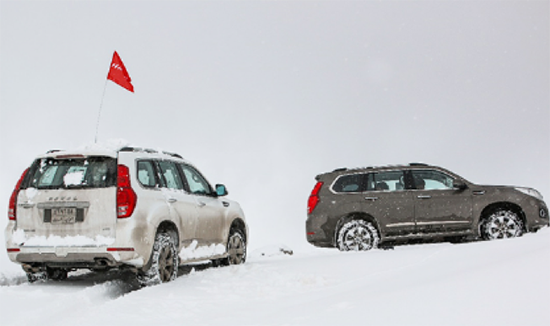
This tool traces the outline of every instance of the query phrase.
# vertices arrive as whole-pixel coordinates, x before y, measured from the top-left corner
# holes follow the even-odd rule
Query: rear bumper
[[[45,237],[28,237],[16,230],[16,222],[10,221],[5,230],[5,234],[7,254],[10,260],[15,263],[34,266],[41,265],[52,267],[79,268],[100,268],[115,267],[124,265],[128,265],[140,268],[144,263],[142,256],[133,243],[120,244],[112,238],[107,239],[90,239],[82,237],[74,237],[45,239]],[[71,241],[64,242],[63,240],[71,240],[75,240],[72,244]]]
[[[310,215],[306,221],[306,238],[309,243],[315,246],[320,247],[334,247],[332,236],[325,231],[322,227],[326,221],[327,217],[321,217]]]
[[[136,252],[129,248],[93,247],[94,248],[84,247],[23,247],[7,247],[8,255],[11,261],[25,265],[45,265],[51,267],[78,268],[100,268],[117,267],[123,265],[132,265],[138,267],[142,265],[143,261]]]

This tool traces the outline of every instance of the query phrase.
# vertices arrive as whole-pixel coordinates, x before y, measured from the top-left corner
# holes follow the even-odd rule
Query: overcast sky
[[[0,195],[6,212],[9,195],[21,173],[37,154],[56,148],[72,148],[94,141],[99,109],[103,99],[98,140],[124,139],[136,145],[176,151],[198,166],[212,183],[226,183],[232,199],[240,201],[250,222],[252,241],[305,244],[306,202],[316,174],[337,168],[417,162],[425,162],[447,167],[471,181],[481,183],[526,185],[540,189],[548,203],[550,196],[550,1],[136,1],[0,1]],[[105,80],[114,50],[118,52],[132,78],[135,94]]]

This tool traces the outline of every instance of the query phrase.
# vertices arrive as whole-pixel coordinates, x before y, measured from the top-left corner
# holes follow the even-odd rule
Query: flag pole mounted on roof
[[[100,115],[103,103],[103,101],[108,80],[110,80],[122,87],[133,93],[134,92],[134,88],[131,82],[131,79],[126,69],[126,68],[117,52],[115,50],[105,84],[102,98],[98,114],[98,118],[96,128],[95,143],[97,143],[98,130],[99,128]]]

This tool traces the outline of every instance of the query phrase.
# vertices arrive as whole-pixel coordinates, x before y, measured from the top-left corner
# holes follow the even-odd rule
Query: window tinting
[[[362,192],[364,188],[363,186],[363,182],[365,175],[363,174],[354,174],[350,175],[345,175],[338,178],[331,189],[336,192]]]
[[[201,174],[192,167],[187,165],[180,165],[186,179],[187,183],[189,187],[189,191],[194,194],[209,195],[213,193],[209,184]]]
[[[381,172],[372,174],[372,179],[369,177],[368,190],[387,191],[399,191],[405,189],[404,182],[404,177],[402,171],[385,171]]]
[[[141,184],[146,187],[155,187],[157,184],[155,170],[152,161],[140,161],[137,163],[137,167],[138,179]]]
[[[453,189],[453,181],[454,179],[450,176],[440,171],[432,170],[412,170],[412,174],[416,189],[432,190],[443,189]]]
[[[168,161],[160,161],[159,164],[160,169],[166,183],[166,187],[172,189],[183,189],[183,184],[178,171],[175,163]]]
[[[34,162],[31,171],[32,178],[29,179],[25,187],[32,187],[40,189],[80,188],[99,188],[116,186],[116,159],[108,157],[88,157],[90,158],[66,159],[56,159],[50,158],[40,159]]]

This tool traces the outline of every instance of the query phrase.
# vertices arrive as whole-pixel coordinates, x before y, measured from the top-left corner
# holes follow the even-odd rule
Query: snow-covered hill
[[[24,275],[3,262],[0,266],[0,313],[3,325],[229,325],[549,325],[550,283],[550,228],[545,228],[537,233],[510,240],[456,244],[443,243],[399,246],[394,249],[344,253],[333,249],[312,248],[296,252],[292,255],[278,254],[269,248],[259,248],[250,252],[249,260],[245,265],[216,268],[200,265],[183,267],[177,281],[140,290],[130,274],[77,274],[62,282],[26,283]]]

